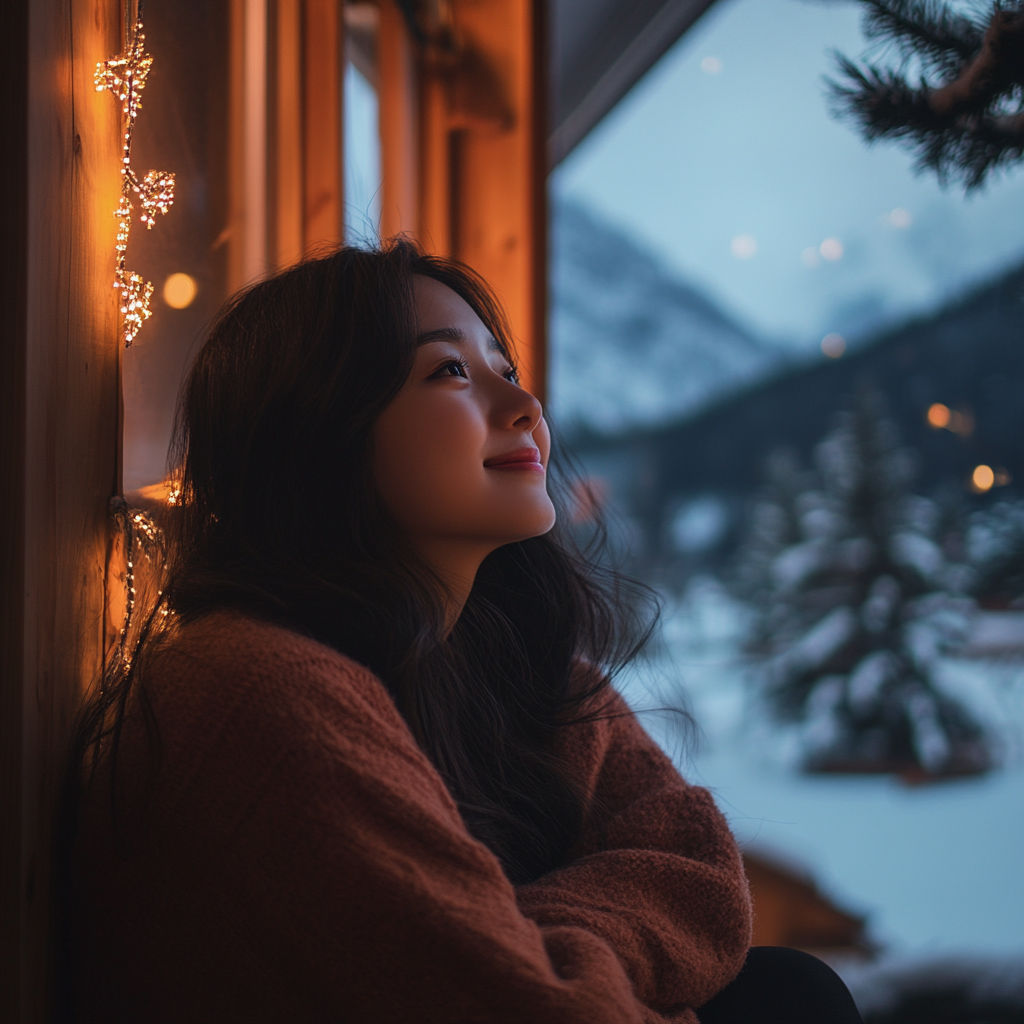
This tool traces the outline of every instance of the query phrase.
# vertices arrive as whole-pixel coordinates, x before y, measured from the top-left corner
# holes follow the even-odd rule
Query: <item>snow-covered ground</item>
[[[927,957],[943,954],[992,956],[1024,953],[1024,664],[1018,661],[948,659],[943,665],[942,681],[970,704],[1003,739],[1004,767],[984,777],[913,787],[887,777],[817,777],[802,775],[795,768],[798,735],[769,722],[748,697],[749,669],[741,650],[748,613],[711,579],[695,579],[682,600],[666,605],[661,644],[646,664],[620,678],[617,684],[637,710],[687,705],[700,731],[699,740],[689,738],[679,715],[663,711],[643,711],[643,721],[692,781],[711,788],[743,845],[768,850],[806,866],[838,904],[868,916],[871,936],[885,947],[887,958]]]

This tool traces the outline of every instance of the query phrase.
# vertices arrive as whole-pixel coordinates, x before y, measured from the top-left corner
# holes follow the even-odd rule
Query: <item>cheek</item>
[[[535,443],[541,454],[541,460],[546,467],[549,460],[551,444],[550,430],[547,424],[546,419],[542,416],[532,435]]]
[[[378,418],[374,433],[374,454],[377,485],[385,506],[402,528],[414,532],[433,530],[450,517],[452,508],[478,488],[483,477],[482,454],[486,433],[482,419],[469,403],[456,401],[430,402],[419,396],[400,396]]]

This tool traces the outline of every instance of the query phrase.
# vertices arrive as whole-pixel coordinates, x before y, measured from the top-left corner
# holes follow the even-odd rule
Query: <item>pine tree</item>
[[[899,61],[896,69],[866,62],[861,65],[837,53],[836,61],[844,82],[829,82],[837,115],[856,121],[867,141],[889,138],[905,140],[917,154],[917,168],[934,170],[942,183],[961,181],[968,191],[978,188],[993,169],[1024,157],[1024,1],[1000,0],[985,4],[973,3],[961,12],[936,0],[859,0],[865,10],[864,31],[869,40],[894,50]]]
[[[967,535],[967,552],[976,569],[974,592],[983,604],[999,608],[1021,607],[1024,603],[1024,501],[1001,501],[988,510],[979,510],[972,515]]]
[[[766,497],[754,514],[751,537],[742,553],[738,575],[742,592],[759,608],[759,625],[751,647],[759,656],[761,694],[779,717],[801,721],[806,770],[899,772],[911,778],[984,772],[992,761],[985,734],[966,707],[942,693],[933,682],[937,658],[964,634],[972,604],[963,594],[970,583],[970,569],[949,559],[938,541],[941,513],[935,502],[910,494],[913,454],[902,446],[876,392],[865,390],[814,451],[815,471],[803,471],[792,456],[776,456]]]

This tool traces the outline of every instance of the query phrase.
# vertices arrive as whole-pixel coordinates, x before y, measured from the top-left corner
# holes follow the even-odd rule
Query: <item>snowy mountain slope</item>
[[[551,344],[551,398],[554,416],[564,431],[585,430],[612,434],[632,427],[653,425],[697,411],[733,390],[766,375],[778,366],[781,357],[735,323],[688,284],[667,274],[654,257],[578,204],[562,200],[553,205]]]

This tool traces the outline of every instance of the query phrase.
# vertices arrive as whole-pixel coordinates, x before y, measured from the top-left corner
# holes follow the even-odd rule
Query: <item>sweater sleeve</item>
[[[303,638],[236,617],[229,632],[212,630],[154,662],[147,689],[160,737],[159,769],[147,785],[144,814],[126,813],[115,830],[105,818],[103,795],[86,802],[77,851],[76,975],[78,1020],[380,1022],[467,1024],[630,1024],[696,1020],[689,1010],[655,1012],[645,1003],[662,989],[651,977],[661,968],[680,973],[668,957],[638,973],[639,950],[581,905],[571,912],[567,902],[587,890],[583,880],[619,877],[620,911],[638,917],[641,890],[661,929],[657,905],[666,891],[695,893],[696,914],[668,914],[685,954],[706,934],[721,959],[719,930],[693,921],[709,914],[727,867],[710,864],[706,837],[646,839],[650,851],[612,864],[615,852],[590,854],[560,877],[538,885],[526,918],[496,858],[468,833],[447,790],[411,736],[379,681],[362,668]],[[123,736],[118,770],[131,779],[148,763],[137,725],[128,725]],[[628,770],[628,743],[608,743],[602,771]],[[624,806],[614,834],[625,836],[639,811]],[[738,901],[724,898],[714,912],[736,916]],[[629,884],[623,876],[636,868],[641,876]]]
[[[582,781],[595,796],[604,827],[590,830],[572,862],[517,891],[522,911],[544,927],[573,926],[606,940],[624,966],[639,1000],[658,1010],[701,1006],[734,978],[742,966],[751,938],[751,906],[741,858],[728,826],[707,791],[687,784],[618,696],[613,695],[598,720],[571,727],[563,753],[576,765]]]

